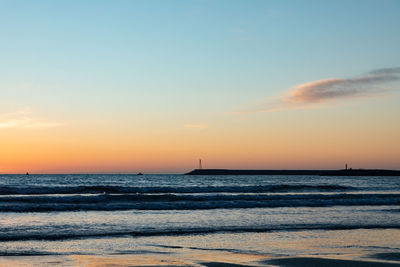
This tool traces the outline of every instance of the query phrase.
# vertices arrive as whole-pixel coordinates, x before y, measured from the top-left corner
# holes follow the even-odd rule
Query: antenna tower
[[[200,158],[199,161],[199,169],[202,169],[202,162]]]

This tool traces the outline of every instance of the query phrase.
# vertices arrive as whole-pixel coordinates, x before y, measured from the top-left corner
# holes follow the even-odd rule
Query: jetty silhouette
[[[184,174],[187,175],[306,175],[329,176],[400,176],[400,170],[373,169],[351,169],[329,170],[246,170],[224,169],[196,169]]]

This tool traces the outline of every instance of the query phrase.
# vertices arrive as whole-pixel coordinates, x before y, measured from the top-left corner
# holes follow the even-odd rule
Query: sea
[[[132,256],[147,262],[137,262],[144,265],[156,262],[168,265],[197,265],[201,262],[219,259],[239,263],[251,260],[254,266],[261,257],[281,257],[300,256],[368,260],[372,258],[383,261],[400,263],[400,222],[400,177],[273,176],[218,176],[99,174],[74,174],[32,175],[0,175],[0,266],[28,266],[32,265],[61,266],[86,266],[81,259],[89,261],[97,256],[116,258]]]

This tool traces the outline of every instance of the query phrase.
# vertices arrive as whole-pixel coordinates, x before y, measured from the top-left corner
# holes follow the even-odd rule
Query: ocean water
[[[121,255],[147,255],[151,257],[180,259],[186,264],[196,257],[204,257],[213,253],[229,253],[233,255],[295,256],[304,255],[327,255],[339,258],[363,258],[384,253],[400,254],[400,177],[334,177],[312,176],[195,176],[173,175],[91,175],[0,175],[0,263],[19,256]],[[63,265],[76,265],[70,258]]]

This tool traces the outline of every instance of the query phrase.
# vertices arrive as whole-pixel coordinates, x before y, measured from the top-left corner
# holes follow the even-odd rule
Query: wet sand
[[[115,248],[117,244],[129,240],[135,242],[129,243],[131,250],[120,250],[116,253],[111,251],[107,255],[94,250],[90,253],[82,248],[82,254],[63,251],[63,246],[70,247],[72,241],[55,241],[51,244],[59,249],[51,253],[43,248],[35,250],[35,242],[27,251],[3,254],[0,257],[0,267],[60,266],[69,267],[151,266],[198,266],[213,267],[274,266],[312,266],[336,267],[347,266],[353,267],[366,266],[400,266],[400,250],[398,245],[399,230],[376,230],[372,231],[362,230],[352,230],[350,231],[324,231],[281,233],[283,232],[257,234],[251,233],[238,235],[228,234],[219,234],[204,236],[195,236],[163,237],[138,238],[100,239],[95,241],[99,245]],[[86,243],[87,247],[93,247],[93,243]],[[85,243],[73,243],[80,247]]]
[[[396,261],[400,262],[400,253],[376,253],[378,254],[374,254],[370,255],[371,258],[387,260],[392,261]]]
[[[319,258],[297,257],[291,258],[284,258],[268,260],[264,261],[266,265],[294,267],[299,267],[304,266],[315,267],[319,266],[330,267],[380,267],[400,266],[400,263],[393,263],[373,261],[349,260],[333,259]]]
[[[205,254],[167,255],[143,255],[139,254],[135,255],[109,255],[105,256],[95,255],[44,256],[4,256],[0,257],[0,266],[5,267],[11,266],[16,267],[22,266],[26,267],[31,266],[77,266],[84,267],[137,266],[194,266],[217,267],[270,266],[297,267],[307,266],[312,267],[316,266],[333,267],[381,267],[400,266],[400,253],[383,253],[366,256],[366,260],[335,259],[329,258],[307,257],[284,257],[274,258],[263,255],[254,255],[231,253],[219,253]]]
[[[82,255],[48,256],[4,256],[0,257],[0,267],[6,267],[57,266],[73,267],[77,266],[82,267],[139,266],[211,266],[266,266],[261,263],[267,257],[260,255],[253,255],[215,251],[216,252],[199,253],[165,254],[147,254],[101,255]]]

